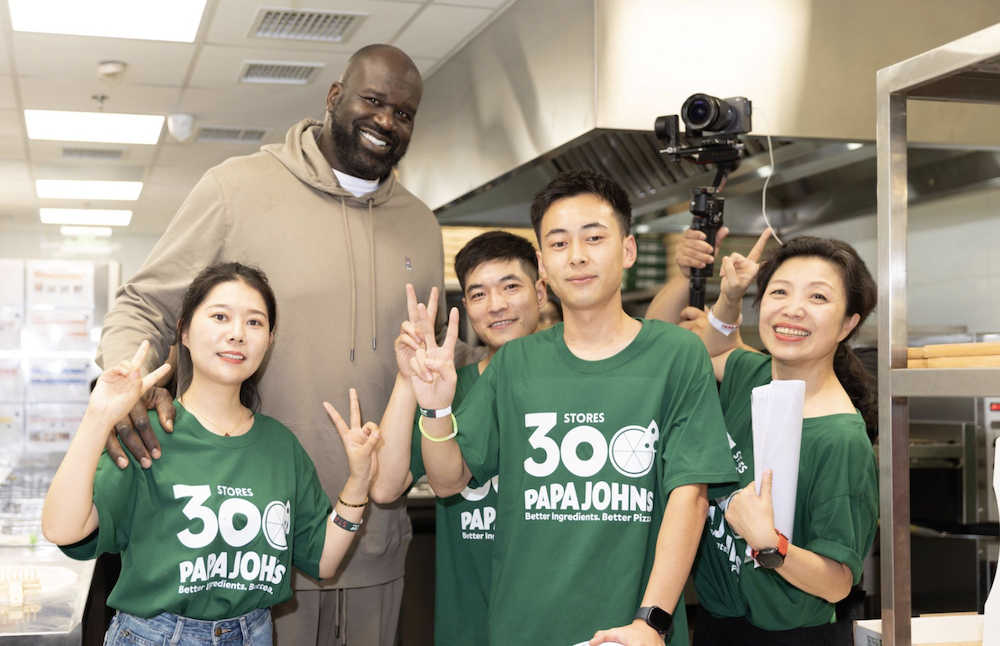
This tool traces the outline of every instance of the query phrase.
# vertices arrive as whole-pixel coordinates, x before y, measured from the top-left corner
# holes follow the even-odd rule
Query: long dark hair
[[[860,319],[857,325],[837,347],[834,357],[834,371],[840,382],[863,417],[871,435],[877,427],[877,386],[874,378],[863,365],[848,343],[855,335],[877,304],[877,285],[866,266],[853,247],[839,240],[805,236],[792,239],[775,249],[771,256],[761,264],[757,277],[757,292],[753,304],[758,309],[763,295],[776,270],[788,259],[799,257],[815,257],[828,261],[838,269],[846,294],[846,307],[845,316],[859,315]]]
[[[267,312],[269,332],[273,333],[277,317],[275,296],[263,271],[256,267],[244,265],[237,262],[225,262],[211,265],[198,274],[187,290],[183,299],[181,312],[177,322],[177,332],[179,372],[178,395],[183,394],[189,385],[191,377],[191,360],[190,353],[180,340],[184,332],[188,329],[193,314],[214,288],[221,284],[231,282],[241,282],[258,292],[264,300]],[[258,377],[256,373],[241,384],[240,399],[242,405],[254,412],[259,411],[261,401],[258,386]]]

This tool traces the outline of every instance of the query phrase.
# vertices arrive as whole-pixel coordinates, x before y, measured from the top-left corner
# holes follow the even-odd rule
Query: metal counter
[[[81,621],[94,570],[94,561],[79,562],[68,558],[41,536],[41,512],[45,494],[62,458],[61,454],[5,455],[0,463],[0,642],[3,646],[54,645],[82,644]]]

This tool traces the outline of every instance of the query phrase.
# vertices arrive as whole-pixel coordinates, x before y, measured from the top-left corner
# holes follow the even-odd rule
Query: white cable
[[[770,134],[770,128],[765,115],[758,108],[754,108],[753,113],[762,117],[767,132],[766,136],[768,144],[768,149],[770,161],[769,172],[765,180],[762,192],[762,213],[767,227],[771,228],[772,235],[779,244],[783,244],[777,233],[776,229],[771,225],[766,212],[766,195],[769,182],[774,173],[775,167],[772,144]]]

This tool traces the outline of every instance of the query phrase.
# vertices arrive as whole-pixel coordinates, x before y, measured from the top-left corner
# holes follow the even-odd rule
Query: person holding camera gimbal
[[[861,577],[863,559],[871,548],[878,520],[878,472],[866,427],[875,424],[877,402],[871,378],[846,342],[876,306],[877,285],[854,249],[844,242],[804,236],[789,241],[760,262],[769,229],[746,257],[736,253],[722,260],[721,296],[708,313],[685,305],[685,280],[675,280],[660,292],[646,316],[669,317],[699,334],[712,356],[739,486],[709,487],[709,519],[694,572],[700,607],[695,626],[694,646],[779,644],[851,644],[851,638],[836,621],[834,604],[845,598]],[[751,412],[751,390],[781,379],[799,379],[806,382],[801,451],[792,542],[774,529],[770,470],[763,475],[760,493],[755,490]],[[755,280],[760,336],[768,355],[742,350],[738,330],[743,295]],[[685,235],[677,254],[679,263],[711,262],[707,241],[697,232]]]

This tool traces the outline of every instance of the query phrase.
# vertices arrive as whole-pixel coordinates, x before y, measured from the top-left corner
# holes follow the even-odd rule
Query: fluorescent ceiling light
[[[51,208],[41,208],[39,212],[42,224],[50,224],[92,226],[127,226],[130,222],[132,215],[132,210],[69,209]]]
[[[29,139],[153,145],[158,142],[165,117],[158,115],[119,114],[115,113],[55,111],[47,110],[24,110]]]
[[[143,183],[134,181],[100,181],[78,180],[36,180],[36,190],[39,198],[97,200],[110,200],[133,201],[137,200],[143,187]]]
[[[856,150],[861,148],[865,145],[862,143],[848,143],[846,148],[850,151]]]
[[[163,0],[157,1],[111,0],[8,0],[14,31],[56,34],[183,42],[194,42],[204,11],[206,0]]]
[[[112,234],[112,229],[108,227],[65,226],[62,226],[60,230],[62,236],[103,237],[110,237]]]

